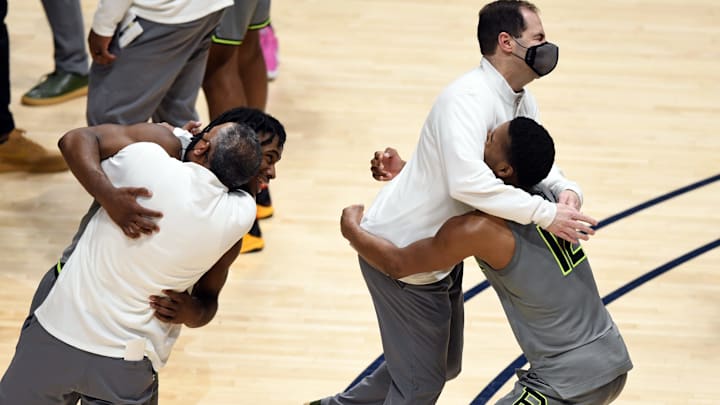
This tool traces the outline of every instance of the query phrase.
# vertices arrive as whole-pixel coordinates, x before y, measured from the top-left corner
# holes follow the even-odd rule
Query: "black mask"
[[[526,49],[526,52],[524,60],[529,67],[540,77],[544,76],[550,73],[557,65],[559,57],[559,49],[557,45],[547,42],[529,47],[526,47],[515,39],[514,40],[518,45]]]

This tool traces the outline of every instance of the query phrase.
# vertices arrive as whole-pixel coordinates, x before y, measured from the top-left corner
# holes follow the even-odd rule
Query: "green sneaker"
[[[39,83],[22,96],[21,103],[25,105],[29,105],[33,106],[58,104],[76,97],[80,97],[87,94],[88,88],[88,76],[58,70],[43,77]]]

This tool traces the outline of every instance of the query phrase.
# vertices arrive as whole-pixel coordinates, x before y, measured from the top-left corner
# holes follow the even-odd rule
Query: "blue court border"
[[[603,301],[606,305],[643,284],[668,271],[704,253],[720,246],[720,238],[689,252],[639,277],[604,297]],[[672,191],[630,208],[600,221],[595,228],[597,230],[648,208],[720,180],[720,173],[710,177]],[[517,358],[489,383],[471,403],[471,405],[484,405],[514,374],[514,370],[526,364],[527,360],[522,355]],[[384,360],[384,355],[380,355],[357,377],[353,380],[345,390],[347,391],[376,369]],[[464,301],[468,301],[476,295],[490,287],[489,281],[485,280],[464,293]]]

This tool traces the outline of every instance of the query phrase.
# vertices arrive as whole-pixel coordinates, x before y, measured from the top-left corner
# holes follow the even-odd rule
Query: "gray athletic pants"
[[[41,0],[53,35],[55,69],[82,75],[88,75],[88,57],[85,48],[85,35],[80,0]]]
[[[161,24],[137,17],[143,32],[124,48],[119,48],[117,41],[117,31],[110,45],[110,52],[116,55],[115,61],[109,65],[91,64],[86,112],[88,125],[96,125],[104,123],[129,124],[145,122],[150,118],[155,122],[167,122],[175,126],[182,126],[190,120],[198,120],[195,105],[202,82],[212,35],[219,22],[224,10],[220,10],[202,18],[183,24]]]
[[[458,264],[445,279],[429,285],[413,285],[394,280],[374,268],[360,258],[360,266],[372,298],[379,324],[385,358],[385,362],[371,374],[347,391],[322,400],[322,405],[337,404],[409,404],[416,405],[433,404],[437,401],[446,381],[455,377],[460,373],[463,342],[464,313],[462,287],[463,263]]]
[[[66,344],[50,335],[33,316],[26,323],[21,333],[12,362],[0,382],[0,404],[47,405],[66,405],[74,404],[80,399],[82,404],[94,405],[109,404],[140,405],[157,403],[157,383],[151,363],[147,358],[139,361],[129,361],[101,356],[83,351]]]
[[[498,405],[567,405],[571,404],[584,405],[605,405],[609,404],[617,398],[623,389],[627,378],[626,372],[607,384],[582,395],[573,398],[565,399],[561,399],[559,394],[555,391],[535,374],[531,371],[519,370],[518,373],[519,380],[515,383],[513,390],[505,396],[495,403]]]

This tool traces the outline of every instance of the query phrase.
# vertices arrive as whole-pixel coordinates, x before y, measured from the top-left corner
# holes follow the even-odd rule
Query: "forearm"
[[[102,198],[115,188],[102,169],[100,164],[101,158],[98,139],[90,128],[73,129],[63,136],[58,142],[58,146],[70,169],[73,174],[89,194],[103,204]]]
[[[451,177],[448,179],[449,183],[450,195],[455,199],[485,213],[522,224],[535,223],[545,228],[553,221],[556,213],[555,205],[537,196],[533,196],[522,190],[502,183],[493,175],[488,167],[486,173],[479,176],[463,176],[458,171],[455,178]]]

